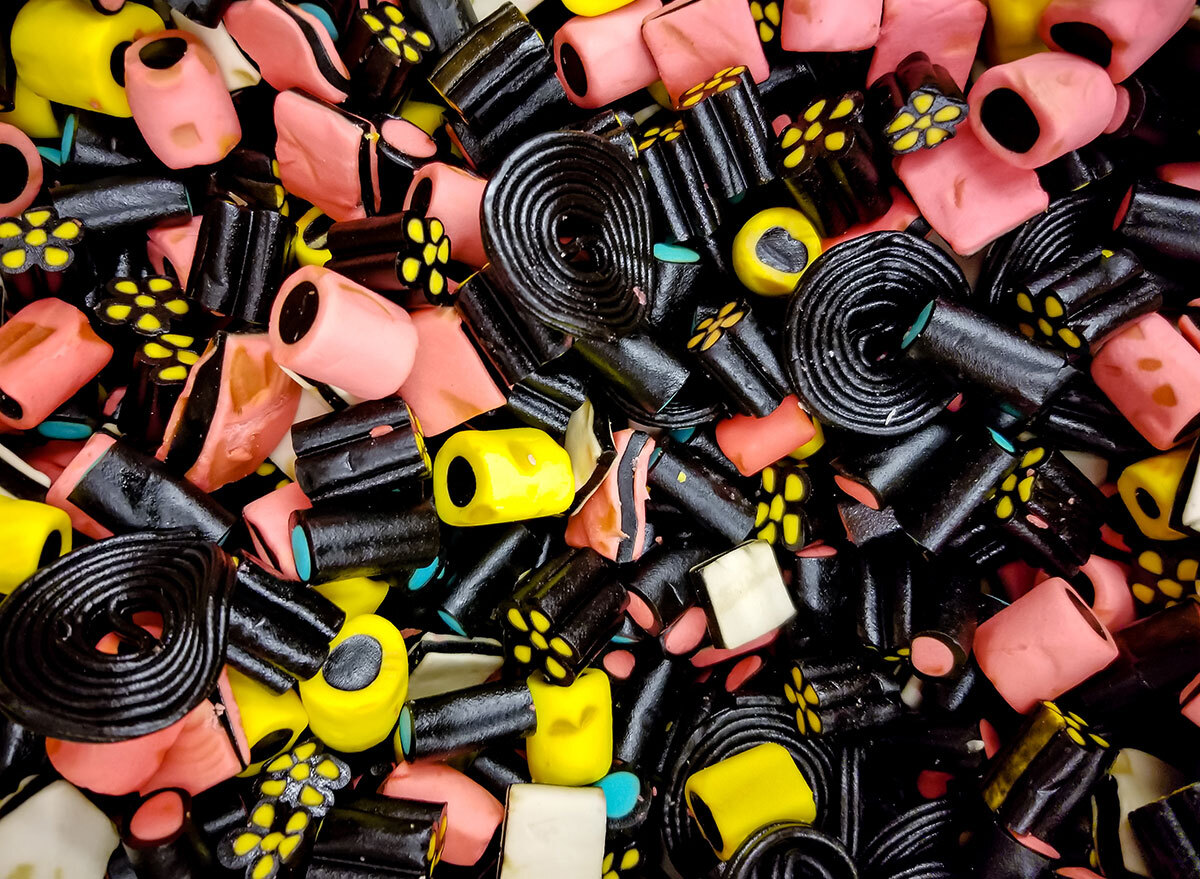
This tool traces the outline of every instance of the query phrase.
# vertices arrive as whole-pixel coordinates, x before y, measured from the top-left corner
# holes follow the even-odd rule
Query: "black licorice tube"
[[[948,419],[942,418],[928,423],[909,434],[884,443],[861,441],[857,444],[845,444],[830,464],[836,472],[834,480],[841,489],[862,503],[877,509],[890,506],[893,500],[900,497],[913,480],[921,477],[926,466],[955,435]]]
[[[252,324],[265,324],[283,279],[293,223],[276,211],[238,205],[217,199],[205,210],[198,237],[193,265],[188,278],[188,295],[209,310]]]
[[[512,684],[485,684],[437,696],[412,700],[402,708],[395,737],[396,751],[408,762],[428,757],[445,757],[480,749],[498,742],[514,740],[533,732],[537,726],[537,717],[531,692],[524,682]]]
[[[306,876],[316,879],[346,879],[371,876],[428,877],[441,856],[446,822],[446,804],[400,799],[364,793],[344,805],[335,805],[322,820],[314,842]]]
[[[1200,193],[1185,187],[1147,177],[1138,180],[1127,193],[1116,215],[1113,228],[1121,238],[1136,247],[1148,249],[1162,256],[1192,262],[1200,261],[1200,240],[1190,232],[1200,223]]]
[[[297,679],[272,663],[252,654],[234,643],[229,643],[226,650],[226,661],[229,666],[267,687],[276,693],[282,694],[296,685]]]
[[[519,577],[537,564],[548,547],[549,538],[528,528],[521,522],[491,530],[490,541],[483,543],[487,532],[482,529],[472,529],[471,539],[451,545],[450,577],[437,610],[439,616],[452,630],[461,635],[472,633],[488,621],[500,600],[511,592]]]
[[[638,599],[649,615],[649,620],[638,620],[642,627],[653,634],[660,632],[665,625],[674,620],[695,601],[688,573],[690,569],[716,554],[720,550],[713,545],[695,539],[681,538],[670,546],[660,545],[654,546],[644,554],[626,582],[627,590]],[[632,613],[641,613],[640,609]]]
[[[937,679],[948,678],[958,673],[969,658],[978,621],[977,612],[978,580],[956,566],[934,563],[927,580],[915,595],[914,620],[911,660],[915,670],[925,676]]]
[[[732,543],[743,540],[754,526],[755,510],[753,502],[742,493],[738,487],[693,456],[680,449],[661,449],[650,469],[648,480],[651,490],[667,498],[673,504],[694,518],[702,526]]]
[[[659,238],[669,238],[684,244],[709,238],[717,232],[720,218],[715,193],[710,193],[689,134],[681,121],[671,125],[651,127],[644,131],[638,144],[640,161],[646,177],[649,200],[653,209],[656,231]]]
[[[664,654],[644,669],[640,667],[634,671],[635,679],[624,684],[615,695],[613,704],[615,737],[613,743],[614,763],[630,771],[637,771],[643,767],[643,759],[648,756],[657,760],[656,747],[664,735],[681,682],[685,663]]]
[[[290,525],[297,572],[303,580],[321,581],[352,576],[370,576],[406,568],[422,567],[436,558],[440,542],[439,521],[431,503],[427,501],[413,506],[405,506],[380,498],[368,506],[356,505],[345,507],[329,505],[293,512]]]
[[[790,559],[791,575],[789,591],[797,607],[798,629],[807,643],[835,644],[848,634],[849,623],[848,604],[851,591],[846,585],[858,570],[854,547],[849,545],[839,546],[828,544],[802,550]]]
[[[777,409],[792,390],[774,349],[747,302],[738,299],[726,303],[714,314],[704,316],[696,325],[687,341],[686,347],[739,411],[758,417],[765,417]]]
[[[316,417],[292,426],[292,440],[296,455],[295,478],[308,498],[315,503],[357,495],[417,487],[431,472],[423,436],[407,405],[398,397],[361,402],[344,410]]]
[[[65,184],[50,189],[50,199],[59,216],[76,218],[91,232],[104,232],[131,227],[144,227],[172,221],[185,222],[191,217],[191,206],[186,186],[182,183],[165,177],[107,177],[85,183]]]
[[[515,417],[527,425],[541,429],[558,438],[564,437],[572,414],[579,409],[588,398],[588,388],[580,377],[568,371],[557,369],[552,365],[530,374],[511,387],[506,405],[507,410]]]
[[[637,332],[610,342],[586,339],[577,339],[574,348],[605,380],[619,387],[631,399],[646,410],[658,412],[676,396],[692,373],[676,356],[664,348],[649,334]]]
[[[132,119],[123,119],[92,111],[76,110],[68,120],[68,124],[73,124],[70,140],[64,144],[63,159],[73,173],[85,172],[89,176],[135,173],[158,164]]]
[[[940,298],[927,305],[907,334],[903,344],[906,355],[917,361],[929,361],[971,384],[981,386],[1027,411],[1036,412],[1054,397],[1075,372],[1060,355],[1032,343],[1021,335],[963,305]]]
[[[1150,864],[1154,875],[1169,879],[1194,879],[1200,875],[1200,784],[1192,784],[1168,796],[1136,809],[1129,814],[1129,821],[1142,852]]]
[[[734,68],[684,92],[679,100],[687,126],[700,135],[693,144],[705,169],[706,186],[725,199],[732,199],[773,179],[771,129],[760,102],[757,86],[745,68]]]

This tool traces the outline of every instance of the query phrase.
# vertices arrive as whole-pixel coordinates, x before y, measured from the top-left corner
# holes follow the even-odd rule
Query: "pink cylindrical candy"
[[[461,168],[439,162],[434,162],[423,166],[414,175],[403,205],[403,211],[440,219],[452,243],[454,259],[475,268],[482,268],[489,261],[483,246],[480,219],[480,209],[487,180]]]
[[[1066,581],[1060,578],[1051,578],[1043,582],[980,625],[976,632],[973,649],[980,668],[1003,698],[1015,710],[1022,713],[1030,711],[1041,701],[1054,699],[1108,665],[1119,653],[1111,636],[1084,601]]]
[[[985,147],[1013,166],[1030,169],[1042,166],[1090,142],[1103,133],[1113,116],[1117,103],[1117,92],[1103,68],[1085,59],[1064,53],[1042,53],[990,68],[974,84],[967,99],[975,133]]]
[[[278,364],[310,379],[334,386],[363,399],[377,399],[393,394],[410,375],[417,352],[417,333],[406,310],[324,266],[304,266],[285,280],[274,302],[270,318],[271,351]]]
[[[784,50],[796,52],[842,52],[866,50],[874,46],[880,34],[880,24],[883,8],[883,0],[782,0],[780,44]]]
[[[659,0],[635,0],[635,2],[598,16],[577,16],[568,20],[554,35],[553,49],[558,75],[571,102],[580,107],[598,108],[649,86],[660,78],[653,58],[641,37],[641,23],[644,18],[661,7]]]
[[[168,168],[179,169],[212,164],[224,158],[242,139],[240,121],[216,60],[198,37],[183,30],[168,30],[145,37],[133,43],[125,52],[126,91],[135,123],[150,149]]]
[[[31,206],[42,186],[43,180],[43,170],[42,159],[35,145],[28,135],[15,126],[0,122],[0,166],[3,170],[4,177],[0,187],[0,217],[16,216]]]
[[[1039,24],[1039,36],[1050,48],[1078,54],[1105,68],[1113,82],[1120,82],[1128,78],[1186,23],[1196,4],[1192,0],[1053,0],[1045,8]]]
[[[784,399],[783,403],[767,416],[760,418],[747,415],[735,415],[719,422],[715,429],[715,437],[718,445],[743,476],[751,476],[806,444],[816,435],[816,428],[806,412],[801,408],[798,398],[793,395]]]

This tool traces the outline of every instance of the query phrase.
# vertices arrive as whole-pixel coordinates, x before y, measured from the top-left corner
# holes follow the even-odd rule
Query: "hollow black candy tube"
[[[741,412],[758,417],[765,417],[779,408],[789,391],[788,382],[775,350],[746,301],[734,300],[722,305],[716,313],[704,317],[695,325],[686,343],[687,350],[716,382]]]
[[[955,435],[949,419],[941,418],[931,422],[906,435],[884,443],[873,441],[848,442],[843,444],[831,464],[836,474],[834,479],[839,488],[860,502],[875,509],[881,509],[903,494],[907,487],[922,474],[924,468]]]
[[[1200,875],[1200,784],[1192,784],[1172,794],[1133,811],[1129,814],[1129,821],[1137,840],[1155,875],[1170,879],[1194,879]]]
[[[706,178],[692,144],[690,134],[682,120],[651,126],[642,132],[637,147],[653,210],[658,238],[670,238],[683,244],[709,238],[717,232],[720,220],[719,208],[706,183]]]
[[[282,283],[292,223],[276,211],[239,205],[216,199],[205,211],[199,233],[193,265],[188,277],[188,296],[211,311],[253,324],[266,324],[273,301]]]
[[[530,688],[523,682],[512,684],[487,684],[408,702],[401,711],[395,739],[397,755],[410,762],[427,757],[444,757],[476,750],[498,742],[518,739],[534,731],[537,726],[537,718]]]
[[[462,120],[452,126],[469,160],[483,173],[490,173],[501,159],[532,134],[560,126],[573,110],[557,77],[554,62],[542,38],[516,7],[506,1],[487,18],[477,24],[443,54],[428,80]]]
[[[572,371],[551,365],[528,375],[511,388],[506,405],[507,410],[525,424],[541,429],[558,438],[565,437],[572,414],[578,410],[588,398],[588,389],[583,380]]]
[[[643,765],[646,757],[657,758],[655,749],[665,735],[668,719],[671,715],[682,678],[684,664],[678,659],[661,654],[645,668],[638,667],[634,673],[634,679],[623,685],[615,694],[613,703],[615,736],[613,743],[614,763],[636,773]]]
[[[184,716],[215,688],[223,663],[233,572],[228,558],[215,544],[189,535],[140,533],[111,538],[76,550],[22,582],[0,606],[0,629],[10,634],[0,647],[0,711],[36,733],[72,741],[117,742],[163,729]],[[133,622],[132,614],[145,611],[161,616],[162,636],[156,638]],[[125,649],[119,654],[97,650],[97,639],[117,631]]]
[[[196,879],[210,874],[213,867],[211,853],[191,819],[191,797],[185,790],[170,788],[155,793],[143,799],[122,832],[122,847],[138,879]],[[147,828],[153,828],[152,836]]]
[[[874,436],[896,436],[908,433],[934,419],[955,395],[951,385],[935,371],[922,367],[899,355],[903,334],[926,303],[930,293],[949,299],[965,299],[970,291],[960,269],[938,247],[908,233],[882,232],[857,237],[823,253],[806,271],[789,306],[785,329],[784,358],[795,390],[810,411],[826,423]]]
[[[858,573],[857,559],[852,546],[827,544],[802,550],[789,560],[792,575],[789,585],[789,592],[798,609],[798,634],[801,641],[808,644],[835,644],[848,635],[847,629],[854,628],[849,624],[848,603],[851,592],[847,582]]]
[[[215,542],[223,541],[236,521],[236,517],[190,482],[173,474],[157,459],[136,450],[121,440],[111,440],[73,485],[61,487],[67,499],[103,527],[115,532],[182,529],[193,531]],[[106,438],[98,434],[99,440],[91,440],[98,445]]]
[[[745,67],[735,67],[717,73],[712,78],[689,89],[680,96],[679,105],[687,126],[697,134],[694,145],[704,167],[707,187],[726,199],[733,199],[756,187],[770,182],[775,176],[771,160],[772,138],[770,126],[760,101],[757,87]]]
[[[439,58],[445,54],[479,22],[471,3],[466,0],[410,0],[405,7],[409,15],[423,31],[431,37],[434,48],[434,54]]]
[[[296,424],[291,431],[296,456],[295,479],[311,502],[315,503],[361,494],[416,487],[431,475],[430,464],[423,437],[407,405],[400,398],[393,397],[362,403]]]
[[[703,539],[681,537],[668,546],[659,544],[645,553],[626,582],[628,591],[637,599],[630,611],[642,628],[656,635],[667,624],[676,619],[688,607],[696,603],[688,574],[690,569],[716,554],[720,550]],[[731,538],[731,542],[739,541],[741,537]]]
[[[671,503],[688,513],[702,526],[732,543],[743,540],[755,525],[755,504],[732,481],[717,473],[699,459],[682,448],[656,449],[656,457],[649,471],[648,482],[652,489],[669,499]]]
[[[370,576],[401,569],[421,567],[435,560],[440,543],[439,521],[431,503],[426,501],[410,507],[381,497],[367,505],[357,504],[346,506],[328,504],[308,510],[298,510],[292,514],[290,523],[293,550],[298,574],[304,580],[320,581],[352,576]]]
[[[488,275],[515,305],[552,327],[568,334],[609,341],[630,333],[643,324],[655,291],[650,210],[641,176],[617,146],[598,136],[578,131],[556,131],[531,138],[511,153],[486,186],[480,215],[483,241],[490,260]]]
[[[1200,223],[1200,193],[1182,186],[1164,182],[1155,178],[1146,177],[1136,181],[1126,194],[1114,221],[1114,229],[1121,238],[1135,248],[1147,249],[1165,257],[1192,262],[1200,261],[1200,242],[1188,231]]]
[[[975,510],[981,506],[1004,477],[1017,466],[1020,458],[1011,443],[997,432],[986,429],[959,436],[931,465],[917,490],[911,493],[898,504],[897,517],[911,537],[927,549],[938,553],[946,546]]]
[[[913,360],[930,362],[971,384],[983,387],[1028,412],[1036,412],[1049,402],[1076,373],[1060,354],[1036,346],[1019,334],[961,304],[940,298],[926,305],[901,343],[907,356]]]
[[[486,624],[499,601],[511,592],[519,577],[539,562],[549,543],[548,537],[532,530],[519,522],[492,530],[492,539],[485,542],[479,528],[472,530],[471,539],[452,544],[455,550],[450,559],[450,572],[446,588],[440,599],[437,614],[456,634],[465,635]]]
[[[306,875],[315,879],[344,879],[375,876],[428,877],[440,858],[446,829],[446,805],[365,794],[357,797],[345,806],[337,805],[323,818],[317,831]]]
[[[578,339],[573,347],[606,381],[621,388],[626,395],[640,406],[653,411],[659,411],[669,403],[681,389],[691,374],[687,366],[648,333],[636,332],[611,342],[589,339]]]
[[[78,218],[90,232],[104,232],[131,227],[142,227],[174,221],[185,222],[191,217],[191,206],[186,186],[181,182],[165,177],[122,177],[101,178],[84,183],[63,184],[50,189],[50,198],[59,216]]]
[[[969,657],[978,621],[977,607],[978,583],[967,571],[956,565],[945,563],[933,565],[925,581],[914,597],[911,661],[915,670],[929,678],[944,679],[960,671]]]
[[[912,633],[914,590],[921,565],[912,543],[904,535],[897,533],[860,545],[860,577],[856,596],[858,637],[862,643],[884,654],[885,659],[895,661],[899,651],[910,647]]]

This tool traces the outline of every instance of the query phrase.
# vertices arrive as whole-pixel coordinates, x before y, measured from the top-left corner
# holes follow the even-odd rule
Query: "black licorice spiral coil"
[[[1111,222],[1116,202],[1110,190],[1103,186],[1089,186],[1086,190],[1066,196],[1053,202],[1048,209],[992,244],[988,250],[972,298],[977,308],[987,311],[999,306],[1006,292],[1036,273],[1073,254],[1082,252],[1099,240],[1104,240],[1111,235]]]
[[[794,388],[811,412],[827,423],[863,434],[892,437],[913,431],[938,415],[955,394],[953,387],[933,371],[905,363],[898,355],[903,334],[933,294],[960,301],[968,294],[968,285],[959,267],[934,244],[903,232],[878,232],[852,239],[823,253],[806,272],[791,301],[786,322],[783,354]]]
[[[934,879],[938,877],[955,875],[952,862],[955,858],[959,828],[954,820],[956,813],[961,814],[965,807],[946,796],[920,804],[897,816],[878,831],[861,855],[860,866],[865,879]]]
[[[160,730],[179,720],[211,692],[221,671],[225,648],[232,577],[231,561],[216,544],[180,532],[129,534],[101,541],[68,554],[21,583],[0,606],[0,631],[7,633],[0,651],[0,712],[41,735],[80,742],[117,742]],[[157,639],[134,620],[139,614],[156,615],[163,631]],[[115,632],[121,642],[117,652],[106,652],[97,645]]]
[[[512,300],[549,326],[572,335],[611,341],[636,329],[648,314],[654,291],[651,216],[644,185],[639,173],[617,146],[595,135],[576,131],[554,131],[532,138],[508,156],[487,185],[481,210],[483,243],[490,261],[488,274]]]
[[[810,879],[858,879],[858,872],[850,855],[840,841],[808,825],[790,822],[782,822],[765,826],[746,839],[725,866],[721,875],[723,879],[790,879],[795,876]]]
[[[740,695],[732,698],[711,697],[681,719],[686,728],[680,730],[670,751],[663,783],[660,830],[665,851],[676,870],[683,876],[701,876],[717,862],[712,850],[687,812],[684,788],[688,777],[699,770],[763,743],[778,743],[787,749],[812,790],[817,812],[816,826],[820,826],[828,812],[834,756],[827,744],[802,737],[797,731],[793,715],[783,698],[763,695]]]

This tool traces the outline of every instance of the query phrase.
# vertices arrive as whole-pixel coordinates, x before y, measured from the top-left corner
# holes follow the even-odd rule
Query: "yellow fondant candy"
[[[72,533],[70,519],[64,511],[44,503],[0,497],[0,590],[0,596],[6,595],[40,568],[50,563],[71,550]]]
[[[607,675],[598,669],[586,669],[567,687],[552,684],[539,672],[526,680],[533,697],[537,720],[537,730],[526,738],[526,751],[531,778],[535,783],[571,786],[591,784],[605,776],[612,766],[613,726],[611,688]]]
[[[229,667],[226,672],[238,713],[238,721],[245,738],[245,747],[249,750],[247,767],[240,775],[244,777],[256,775],[264,764],[290,748],[308,725],[308,718],[300,698],[293,688],[279,694],[258,682]]]

